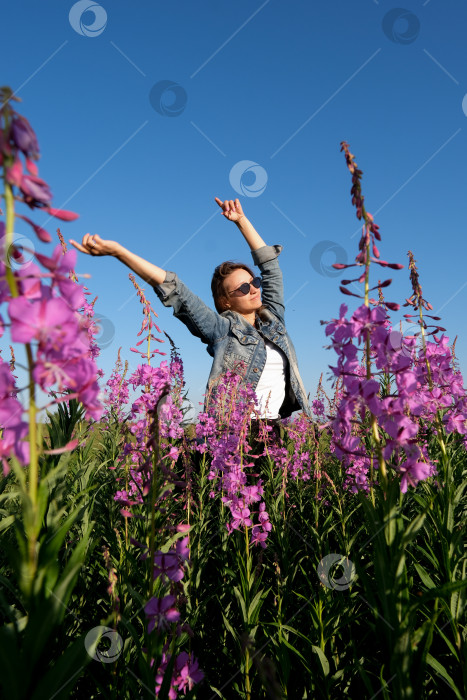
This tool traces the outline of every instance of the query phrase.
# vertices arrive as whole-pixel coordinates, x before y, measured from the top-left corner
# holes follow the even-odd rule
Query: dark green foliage
[[[194,633],[174,637],[174,653],[193,652],[206,676],[186,697],[260,700],[290,698],[465,698],[467,690],[466,600],[466,450],[459,436],[450,436],[444,455],[435,439],[430,437],[430,456],[440,464],[437,480],[425,481],[401,496],[398,480],[390,481],[386,495],[375,487],[375,500],[345,490],[340,464],[326,453],[327,437],[323,433],[320,450],[320,481],[289,480],[270,458],[258,458],[253,471],[263,478],[265,504],[273,526],[264,549],[246,544],[245,532],[228,533],[225,526],[230,514],[218,496],[211,498],[210,458],[195,451],[187,438],[180,442],[181,454],[176,466],[178,477],[155,511],[155,548],[168,548],[181,533],[174,531],[177,524],[189,522],[191,562],[182,581],[171,586],[181,600],[179,611]],[[151,505],[135,510],[138,517],[124,519],[113,495],[123,487],[125,472],[117,465],[126,426],[85,426],[71,401],[49,419],[47,445],[54,450],[78,434],[82,443],[72,454],[42,456],[38,512],[31,510],[26,487],[27,475],[16,466],[0,485],[2,551],[0,561],[0,684],[4,697],[15,700],[30,698],[154,698],[155,672],[162,656],[162,641],[155,632],[148,636],[144,606],[152,594],[167,595],[167,586],[158,580],[153,590],[149,560],[134,542],[150,545]],[[85,648],[86,635],[99,625],[117,631],[123,646],[112,663],[96,661],[91,655],[98,649],[105,661],[106,637]],[[37,532],[37,569],[32,580],[27,569],[29,533]],[[320,563],[335,552],[356,568],[346,570],[338,560],[325,583]],[[168,688],[163,685],[158,698],[167,697]]]

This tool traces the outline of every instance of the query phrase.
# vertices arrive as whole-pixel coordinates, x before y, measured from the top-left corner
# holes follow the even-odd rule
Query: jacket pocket
[[[231,352],[225,354],[224,359],[224,371],[229,370],[233,371],[243,377],[246,375],[251,359],[251,353],[247,354],[240,354]]]

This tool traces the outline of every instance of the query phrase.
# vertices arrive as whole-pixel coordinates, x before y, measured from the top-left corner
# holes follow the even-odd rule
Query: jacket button
[[[278,336],[276,336],[273,338],[273,342],[276,342],[278,340]]]
[[[254,368],[253,371],[253,372],[257,373],[259,371],[258,368]]]

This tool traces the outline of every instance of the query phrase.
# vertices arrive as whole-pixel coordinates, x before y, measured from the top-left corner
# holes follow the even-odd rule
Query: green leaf
[[[5,625],[0,630],[0,687],[3,690],[2,697],[9,700],[19,700],[23,697],[21,691],[21,684],[28,681],[28,669],[22,668],[18,647],[18,635],[13,625]]]
[[[282,637],[281,644],[292,651],[302,662],[304,666],[308,673],[312,673],[311,672],[310,664],[300,651],[293,646],[285,637]]]
[[[94,650],[90,648],[88,653],[85,646],[85,641],[86,635],[83,634],[80,638],[74,641],[58,659],[53,661],[52,667],[35,685],[34,693],[30,696],[30,700],[50,700],[51,697],[55,700],[65,700],[69,698],[74,685],[82,674],[86,666],[91,660],[91,656]]]
[[[325,678],[329,675],[330,668],[329,663],[324,653],[320,647],[312,645],[312,651],[318,656]]]
[[[458,651],[452,643],[444,632],[444,630],[446,623],[441,627],[438,625],[434,625],[437,632],[444,641],[449,649],[454,659],[459,663],[459,658]]]
[[[248,624],[254,624],[257,622],[260,610],[269,590],[268,588],[265,592],[263,588],[256,595],[250,605],[248,611]]]
[[[425,586],[429,589],[435,588],[435,584],[432,579],[427,572],[421,565],[414,561],[414,566],[422,581]]]
[[[8,516],[3,518],[0,522],[0,532],[4,531],[5,530],[13,524],[15,520],[15,515],[10,515]]]
[[[233,628],[226,616],[222,613],[222,616],[224,624],[226,628],[231,634],[238,645],[239,649],[241,649],[241,644],[240,639],[238,635]]]
[[[239,589],[235,586],[233,589],[235,595],[238,601],[241,608],[243,618],[243,622],[248,625],[248,618],[246,608],[246,603]]]
[[[412,520],[412,521],[405,529],[402,539],[402,546],[408,545],[415,537],[423,526],[425,521],[426,515],[424,512],[422,512]]]
[[[167,540],[164,545],[160,548],[160,552],[167,553],[168,551],[176,541],[188,535],[188,534],[191,530],[193,528],[190,528],[190,530],[182,531],[183,532],[178,532]]]
[[[434,670],[434,671],[444,679],[452,689],[458,700],[464,700],[464,697],[459,691],[453,680],[446,670],[445,667],[430,654],[428,653],[426,658],[428,663]]]
[[[450,582],[436,588],[433,588],[423,593],[412,607],[414,609],[428,601],[438,598],[445,598],[455,591],[467,588],[467,580],[462,580],[464,581]]]

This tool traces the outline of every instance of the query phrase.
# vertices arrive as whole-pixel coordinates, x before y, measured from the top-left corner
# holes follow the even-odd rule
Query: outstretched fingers
[[[243,214],[242,208],[239,199],[233,200],[225,200],[223,201],[216,197],[215,196],[215,200],[222,209],[222,212],[228,219],[231,213]]]
[[[73,247],[74,247],[79,251],[85,253],[89,252],[83,247],[83,246],[72,239],[69,239],[69,241]]]
[[[97,243],[100,238],[99,236],[86,233],[83,238],[81,244],[78,243],[70,238],[70,243],[78,250],[83,253],[89,254],[93,254],[97,253],[96,247]]]

